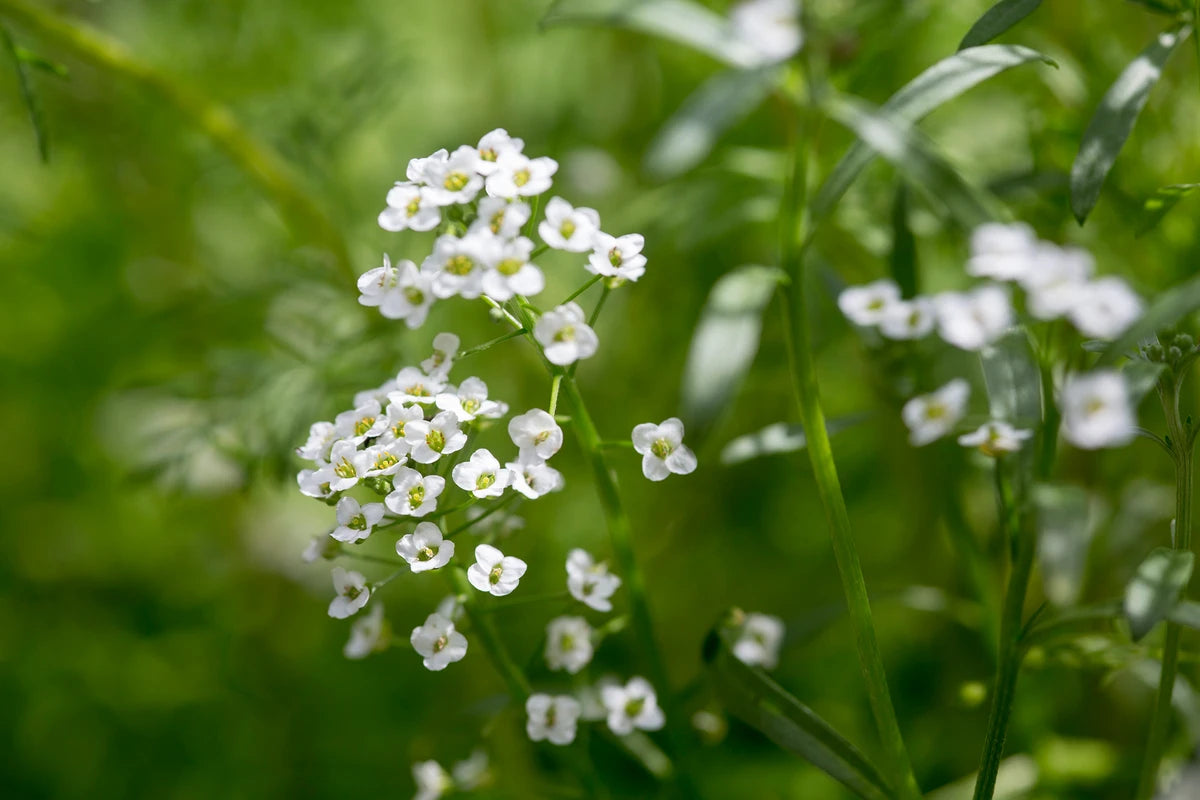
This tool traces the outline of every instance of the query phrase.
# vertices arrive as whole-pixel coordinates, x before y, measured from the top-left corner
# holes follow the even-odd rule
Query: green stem
[[[558,305],[564,305],[578,297],[602,279],[603,276],[597,275],[588,280],[581,286],[561,301]]]
[[[496,345],[517,337],[524,335],[527,331],[523,328],[509,332],[483,343],[461,351],[456,355],[456,360],[462,359],[467,357],[487,350]]]
[[[511,492],[505,498],[478,516],[461,524],[445,533],[444,538],[449,539],[481,522],[506,507],[519,496],[516,492]]]
[[[563,373],[556,373],[552,379],[550,400],[548,408],[548,414],[552,416],[556,414],[560,389],[560,385],[563,377]]]

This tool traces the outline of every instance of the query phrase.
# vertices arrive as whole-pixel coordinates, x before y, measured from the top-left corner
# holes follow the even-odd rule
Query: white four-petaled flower
[[[957,437],[959,444],[980,449],[984,454],[994,457],[1015,452],[1021,448],[1024,442],[1033,435],[1033,431],[1018,429],[1005,421],[988,421],[974,431]]]
[[[437,499],[445,488],[445,479],[436,475],[425,476],[411,468],[403,467],[393,475],[393,490],[383,499],[387,508],[397,515],[421,517],[437,509]]]
[[[415,420],[405,425],[405,439],[411,447],[410,457],[417,463],[432,464],[443,456],[459,451],[466,444],[467,436],[461,429],[456,415],[449,411],[441,411],[431,421]]]
[[[733,655],[746,664],[772,669],[777,665],[785,629],[782,620],[774,616],[758,613],[746,613],[736,640],[732,648]]]
[[[525,574],[527,567],[526,562],[518,558],[506,556],[496,547],[485,544],[477,545],[475,552],[476,563],[470,566],[467,572],[468,579],[472,586],[478,590],[496,596],[503,596],[512,592],[517,586],[521,577]]]
[[[333,583],[337,596],[330,602],[328,613],[330,617],[341,619],[351,616],[367,604],[370,594],[370,589],[363,575],[357,572],[346,570],[340,567],[333,567],[331,574]]]
[[[837,301],[839,309],[855,325],[866,327],[879,325],[891,306],[901,299],[899,286],[891,279],[882,279],[865,285],[849,287],[840,292]]]
[[[530,696],[526,702],[527,719],[526,732],[531,741],[547,741],[556,745],[567,745],[574,741],[576,735],[577,723],[581,713],[581,705],[575,698],[565,695],[553,696],[543,693],[537,693]]]
[[[947,435],[964,416],[970,391],[969,383],[961,378],[952,380],[932,393],[915,397],[908,401],[902,409],[902,417],[910,432],[910,442],[915,446],[922,446]]]
[[[461,660],[466,654],[468,643],[465,637],[457,631],[453,622],[441,614],[436,612],[429,615],[424,623],[412,631],[410,641],[415,651],[423,657],[423,666],[432,671],[441,671],[451,663]]]
[[[1136,416],[1124,377],[1114,370],[1098,370],[1088,374],[1068,376],[1062,389],[1061,402],[1063,435],[1072,444],[1084,450],[1125,445],[1136,436]]]
[[[592,245],[593,251],[585,268],[591,273],[602,276],[636,282],[645,272],[646,258],[642,253],[645,238],[640,234],[629,234],[617,237],[599,231],[593,236]]]
[[[565,200],[559,197],[552,197],[546,206],[545,217],[538,227],[538,233],[542,240],[551,248],[571,252],[584,252],[593,249],[593,239],[600,230],[600,215],[593,209],[584,207],[574,208]]]
[[[387,624],[384,618],[384,607],[380,604],[375,604],[368,615],[355,621],[352,626],[350,638],[342,650],[346,658],[353,659],[363,659],[373,652],[387,648]]]
[[[563,442],[563,432],[552,415],[542,409],[533,409],[514,417],[508,423],[508,433],[514,444],[518,447],[522,457],[531,455],[542,460],[549,459],[559,450]]]
[[[497,460],[488,449],[479,449],[465,462],[461,462],[452,469],[452,478],[457,486],[478,498],[497,497],[510,485],[512,476],[509,470],[501,467]]]
[[[981,285],[968,292],[947,292],[934,297],[939,335],[947,342],[963,350],[976,351],[995,341],[1013,324],[1013,312],[1008,291],[1000,285]]]
[[[398,540],[396,544],[396,551],[409,565],[412,572],[416,573],[438,569],[446,565],[453,556],[455,549],[454,542],[444,540],[441,530],[432,522],[420,522],[414,531]]]
[[[370,503],[362,505],[352,497],[342,497],[338,502],[335,511],[338,525],[331,534],[332,538],[342,542],[356,542],[365,540],[369,537],[374,527],[384,517],[385,509],[383,503]]]
[[[607,713],[607,724],[612,731],[619,735],[629,734],[636,729],[651,731],[662,728],[666,719],[658,705],[654,688],[644,677],[633,677],[624,686],[614,685],[604,686],[601,691],[601,699]]]
[[[697,465],[697,460],[693,452],[682,443],[684,432],[682,420],[672,417],[659,424],[645,423],[637,425],[632,431],[632,440],[635,451],[643,455],[642,468],[645,477],[653,481],[662,481],[672,473],[684,475],[693,472]]]
[[[546,642],[544,654],[548,668],[552,670],[564,670],[571,674],[575,674],[582,670],[592,659],[594,652],[591,627],[583,617],[575,616],[562,616],[551,620],[546,629]]]
[[[543,347],[547,359],[552,363],[559,366],[565,366],[593,355],[598,348],[598,338],[593,330],[586,322],[585,314],[580,306],[572,301],[544,313],[536,322],[534,328],[534,336]]]
[[[566,564],[568,590],[572,597],[597,611],[607,612],[612,610],[611,598],[622,582],[620,578],[610,573],[606,562],[596,562],[589,553],[581,548],[575,548],[569,552]]]

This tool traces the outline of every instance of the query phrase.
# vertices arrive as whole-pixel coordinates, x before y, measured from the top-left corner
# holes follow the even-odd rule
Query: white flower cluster
[[[485,296],[502,303],[516,296],[535,296],[545,288],[545,276],[533,259],[547,248],[588,255],[584,269],[608,280],[610,286],[639,279],[645,273],[644,239],[639,233],[616,236],[601,231],[599,214],[592,208],[576,208],[560,197],[550,197],[536,232],[544,244],[534,246],[532,217],[540,196],[549,191],[559,164],[549,157],[532,158],[524,154],[524,142],[499,128],[484,135],[476,145],[463,145],[450,152],[444,149],[409,162],[405,181],[396,183],[387,196],[387,206],[379,216],[379,225],[387,231],[437,231],[431,253],[418,264],[406,259],[393,263],[386,254],[382,264],[359,277],[360,304],[379,308],[384,317],[403,320],[411,329],[422,326],[434,301],[459,296],[470,300]],[[595,353],[597,341],[577,304],[569,303],[543,315],[538,322],[537,338],[547,346],[547,357],[560,366]]]
[[[413,800],[436,800],[454,792],[469,792],[488,785],[492,780],[487,753],[482,750],[475,750],[468,759],[455,763],[449,773],[435,760],[428,760],[414,764],[411,771],[418,790]]]

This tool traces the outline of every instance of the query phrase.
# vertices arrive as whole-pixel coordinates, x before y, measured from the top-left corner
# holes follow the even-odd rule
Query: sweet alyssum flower
[[[495,163],[495,169],[486,177],[486,189],[489,196],[506,198],[529,197],[541,194],[549,189],[552,184],[552,178],[558,168],[558,162],[549,157],[529,158],[518,152],[511,151],[500,154]]]
[[[651,731],[661,729],[665,722],[665,718],[657,703],[656,695],[652,686],[644,677],[633,677],[623,686],[605,685],[601,691],[601,699],[607,712],[607,724],[615,734],[624,735],[632,732],[636,729]]]
[[[338,502],[335,511],[338,525],[331,534],[332,538],[341,542],[356,542],[365,540],[369,537],[375,525],[381,521],[385,513],[385,509],[383,503],[370,503],[362,505],[352,497],[342,497]]]
[[[456,334],[446,332],[436,334],[432,343],[432,354],[421,362],[420,367],[425,374],[439,381],[446,381],[458,352],[460,340]]]
[[[1029,430],[1018,429],[1004,421],[988,421],[974,431],[958,437],[958,441],[962,446],[979,448],[984,454],[994,457],[1015,452],[1021,448],[1024,442],[1032,436],[1033,432]]]
[[[491,780],[488,757],[486,752],[481,749],[475,749],[467,759],[457,762],[452,766],[451,772],[457,791],[468,792],[483,787]]]
[[[408,422],[424,418],[424,412],[418,404],[407,404],[396,402],[389,402],[385,412],[385,425],[378,441],[382,445],[395,444],[401,445],[407,455],[409,447],[404,438],[405,426]]]
[[[670,418],[659,424],[645,423],[637,425],[632,432],[632,441],[636,452],[643,455],[642,468],[644,475],[652,481],[661,481],[673,473],[684,475],[693,472],[697,465],[697,460],[693,452],[682,443],[684,432],[683,422],[677,418]]]
[[[372,399],[359,408],[339,413],[335,418],[334,424],[338,438],[352,441],[357,445],[369,438],[377,437],[384,428],[386,423],[380,405],[376,400]]]
[[[510,136],[504,128],[497,128],[482,136],[476,148],[478,159],[476,167],[481,174],[488,175],[495,171],[497,162],[502,155],[509,154],[518,154],[523,151],[524,143],[522,139]]]
[[[732,649],[733,655],[746,664],[765,667],[772,670],[777,664],[785,630],[782,620],[774,616],[758,613],[746,613],[737,638]]]
[[[351,616],[367,604],[370,594],[370,590],[363,575],[354,571],[348,571],[340,567],[333,567],[331,575],[334,587],[337,595],[331,602],[328,609],[328,613],[330,617],[341,619]]]
[[[369,271],[360,276],[358,283],[360,293],[359,304],[369,307],[378,307],[384,318],[402,320],[411,330],[423,325],[435,297],[432,290],[432,276],[421,271],[412,261],[401,260],[393,267],[385,254],[383,266]]]
[[[501,467],[497,460],[488,449],[479,449],[470,457],[469,461],[459,463],[452,469],[452,478],[458,487],[478,498],[499,497],[510,483],[512,476],[508,469]]]
[[[478,590],[496,596],[502,596],[512,593],[527,570],[527,564],[521,559],[505,555],[496,547],[482,543],[475,548],[476,563],[470,566],[467,572],[468,579],[472,586]]]
[[[1032,228],[1024,223],[987,223],[974,228],[970,241],[971,254],[966,266],[967,273],[973,276],[1003,281],[1018,281],[1025,278],[1038,258],[1037,250],[1039,242]]]
[[[545,279],[540,269],[529,261],[534,247],[533,242],[524,236],[508,240],[499,240],[493,252],[488,271],[483,275],[482,286],[484,293],[496,300],[503,302],[518,294],[529,296],[539,294],[545,286]]]
[[[436,228],[441,221],[441,211],[429,190],[412,182],[397,182],[387,195],[386,200],[387,207],[378,215],[378,224],[382,229],[392,232],[411,230],[423,232]]]
[[[451,663],[459,661],[465,656],[468,645],[467,638],[457,631],[453,622],[448,617],[436,612],[428,616],[424,624],[414,629],[411,634],[410,641],[415,651],[423,657],[423,666],[432,671],[441,671]]]
[[[594,355],[598,347],[598,338],[592,328],[587,325],[585,315],[581,307],[575,302],[569,302],[544,313],[536,322],[534,328],[534,336],[543,347],[547,359],[552,363],[559,366],[565,366]]]
[[[342,491],[352,488],[365,474],[370,469],[369,456],[358,450],[357,446],[352,440],[340,440],[331,447],[330,464],[320,470],[320,478],[328,483],[332,492]]]
[[[564,670],[571,674],[575,674],[582,670],[592,659],[594,652],[591,627],[583,617],[575,616],[562,616],[549,621],[546,630],[546,642],[544,654],[548,668],[552,670]]]
[[[522,458],[531,456],[543,460],[548,459],[558,452],[563,442],[563,432],[552,415],[542,409],[533,409],[514,417],[508,423],[508,432],[512,441],[519,449]]]
[[[509,462],[505,465],[511,477],[511,484],[514,489],[530,499],[536,499],[550,492],[561,489],[564,483],[562,473],[551,467],[535,455],[526,454],[519,457],[517,461]]]
[[[897,300],[886,307],[878,323],[881,334],[889,339],[902,340],[919,339],[930,333],[936,325],[936,310],[933,301],[928,298],[918,297],[911,300]]]
[[[1142,315],[1142,303],[1140,298],[1121,278],[1107,277],[1091,281],[1083,287],[1075,303],[1068,312],[1068,316],[1074,326],[1086,336],[1104,339],[1115,339]]]
[[[467,299],[479,298],[483,291],[483,279],[488,263],[494,259],[498,241],[490,233],[483,232],[459,238],[450,234],[439,236],[435,242],[433,251],[422,263],[421,270],[432,274],[432,290],[435,296],[443,299],[457,295]]]
[[[552,197],[546,206],[545,217],[538,227],[538,235],[548,246],[554,249],[579,253],[593,249],[593,239],[600,230],[600,216],[594,209],[583,207],[575,208],[567,201],[559,197]]]
[[[365,477],[379,477],[393,474],[402,468],[407,459],[407,454],[409,447],[405,441],[395,441],[385,444],[376,444],[362,450],[369,468],[364,473]]]
[[[310,427],[309,434],[305,444],[295,450],[299,457],[313,461],[324,461],[328,459],[332,445],[338,438],[335,425],[327,421],[313,423]]]
[[[447,564],[452,557],[455,549],[454,542],[444,540],[442,533],[438,526],[430,522],[420,522],[413,532],[402,537],[396,544],[396,551],[409,565],[412,572],[417,573],[437,569]]]
[[[755,55],[752,66],[771,64],[789,59],[799,51],[803,43],[803,33],[799,20],[799,4],[797,0],[746,0],[730,9],[730,19],[735,35],[748,46]]]
[[[899,286],[891,279],[882,279],[860,286],[848,287],[840,292],[837,299],[838,308],[854,324],[863,327],[871,327],[880,324],[889,308],[901,299]]]
[[[404,367],[396,376],[396,389],[388,394],[388,398],[391,403],[402,404],[417,404],[426,405],[434,403],[436,395],[444,391],[446,387],[445,377],[427,373],[420,369],[413,367]]]
[[[1080,299],[1081,291],[1094,270],[1094,260],[1088,252],[1079,248],[1058,246],[1048,242],[1039,242],[1035,253],[1036,261],[1019,280],[1027,295],[1026,308],[1033,317],[1042,320],[1056,319],[1067,314]]]
[[[467,232],[474,234],[485,230],[503,239],[512,239],[518,236],[531,216],[531,210],[528,204],[521,201],[512,201],[501,198],[488,197],[481,200],[478,207],[478,215]]]
[[[436,760],[426,760],[413,765],[412,770],[414,781],[417,787],[417,793],[412,800],[438,800],[454,789],[454,783],[450,776]]]
[[[362,659],[374,652],[385,649],[387,645],[387,626],[384,616],[384,609],[382,605],[376,604],[368,615],[354,622],[351,629],[351,635],[343,649],[345,657],[351,659]]]
[[[949,292],[938,295],[934,300],[936,308],[939,335],[947,342],[963,350],[976,351],[990,344],[1002,335],[1013,323],[1013,312],[1008,292],[1005,288],[994,285],[983,285],[965,293]]]
[[[916,446],[922,446],[943,437],[953,429],[964,416],[970,391],[969,384],[964,379],[959,378],[952,380],[932,393],[915,397],[908,401],[902,409],[902,419],[910,430],[910,443]]]
[[[307,496],[322,499],[330,497],[333,493],[330,483],[331,473],[327,466],[318,470],[306,469],[300,471],[297,475],[297,481],[300,491]]]
[[[445,479],[437,475],[425,476],[413,469],[404,466],[393,475],[393,490],[383,499],[387,508],[397,515],[417,517],[424,516],[437,508],[437,499],[445,488]]]
[[[1098,370],[1088,374],[1068,376],[1063,387],[1060,400],[1063,436],[1072,444],[1083,449],[1094,449],[1125,445],[1136,436],[1136,415],[1130,399],[1127,385],[1121,373],[1111,370]]]
[[[410,458],[417,463],[426,464],[434,463],[444,455],[448,455],[458,451],[466,444],[467,436],[460,428],[457,417],[453,412],[441,411],[431,421],[415,420],[405,425],[405,439],[411,448]]]
[[[644,237],[640,234],[629,234],[617,237],[599,231],[593,236],[592,245],[593,251],[585,268],[593,274],[635,282],[645,273],[646,258],[641,252],[644,246]]]
[[[464,145],[458,148],[444,159],[432,159],[425,163],[423,176],[427,186],[424,190],[433,203],[442,206],[470,203],[484,186],[484,177],[479,173],[480,159],[477,149]]]
[[[473,421],[476,417],[491,418],[499,418],[508,412],[507,403],[489,400],[487,385],[478,377],[469,377],[460,384],[456,391],[440,393],[435,399],[435,403],[439,409],[454,413],[459,421]]]
[[[531,741],[547,741],[556,745],[567,745],[574,741],[576,735],[577,723],[581,713],[581,705],[575,698],[565,695],[553,696],[542,693],[537,693],[530,696],[526,702],[527,721],[526,730]]]
[[[596,562],[589,553],[581,548],[575,548],[570,551],[566,560],[567,582],[568,590],[572,597],[597,611],[608,612],[612,610],[611,597],[621,584],[621,579],[610,573],[606,562]]]

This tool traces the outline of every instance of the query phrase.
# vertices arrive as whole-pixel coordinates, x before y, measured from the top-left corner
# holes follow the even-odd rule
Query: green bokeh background
[[[428,674],[406,644],[360,663],[341,656],[349,625],[328,619],[329,568],[298,558],[331,513],[295,492],[293,450],[308,427],[426,353],[434,331],[454,330],[470,345],[501,332],[474,303],[447,301],[414,333],[356,305],[352,282],[315,238],[288,226],[257,184],[147,87],[84,62],[13,24],[18,43],[69,68],[69,80],[33,73],[52,148],[42,164],[11,68],[0,75],[0,492],[0,794],[9,797],[253,798],[411,795],[410,764],[431,756],[448,765],[481,744],[493,757],[495,798],[541,797],[562,778],[524,743],[522,712],[504,706],[503,686],[480,651],[441,674]],[[599,328],[603,349],[578,375],[604,434],[623,438],[635,423],[675,415],[690,336],[712,283],[739,264],[774,263],[783,109],[767,104],[736,125],[698,168],[673,180],[654,179],[642,159],[660,126],[718,66],[705,56],[625,31],[538,27],[547,0],[275,0],[73,0],[44,6],[109,33],[147,64],[221,104],[289,165],[344,238],[356,273],[376,265],[383,251],[420,261],[431,238],[382,232],[374,219],[408,159],[503,126],[562,164],[556,186],[568,199],[599,208],[607,230],[645,232],[650,265],[644,279],[614,295]],[[727,441],[791,414],[781,325],[771,310],[754,370],[721,418],[689,434],[703,465],[693,476],[650,485],[631,453],[617,457],[660,639],[676,689],[690,686],[689,709],[714,709],[699,654],[705,632],[732,605],[783,616],[792,634],[776,677],[870,753],[877,751],[821,509],[805,458],[778,456],[722,468],[718,454]],[[1091,111],[1111,81],[1165,23],[1133,2],[1049,3],[1004,39],[1045,50],[1060,68],[1020,67],[934,113],[924,127],[956,166],[979,184],[997,183],[1006,202],[1044,236],[1093,248],[1102,271],[1124,275],[1146,297],[1196,271],[1196,202],[1187,200],[1150,235],[1134,239],[1130,214],[1154,188],[1200,177],[1196,54],[1190,44],[1175,55],[1086,228],[1070,220],[1064,179]],[[966,517],[987,548],[996,522],[986,468],[948,446],[912,451],[885,390],[888,368],[869,358],[823,292],[815,309],[823,393],[831,417],[867,411],[869,418],[833,440],[900,717],[922,785],[932,790],[976,769],[987,710],[971,687],[992,673],[973,608],[960,620],[935,608],[970,596],[961,566],[939,520],[948,492],[961,489]],[[1041,771],[1037,798],[1127,798],[1135,781],[1151,693],[1131,668],[1144,653],[1110,642],[1099,655],[1072,647],[1033,661],[1022,680],[1008,751],[1029,754]],[[814,0],[809,6],[838,53],[833,83],[877,103],[954,47],[986,2]],[[1104,497],[1114,515],[1093,546],[1086,597],[1111,597],[1146,551],[1167,539],[1169,465],[1146,444],[1114,453],[1064,456],[1059,475]],[[522,590],[557,591],[569,548],[609,549],[584,462],[570,439],[559,464],[569,488],[527,508],[527,527],[508,547],[531,563]],[[696,775],[710,798],[845,798],[841,787],[735,722]],[[886,274],[895,172],[876,163],[851,192],[814,253],[822,286],[861,282]],[[516,409],[545,404],[550,387],[533,355],[516,340],[464,366]],[[960,287],[966,237],[916,198],[912,216],[924,289]],[[381,599],[401,634],[422,621],[445,592],[438,580],[394,581]],[[509,645],[545,686],[557,685],[537,664],[543,624],[559,609],[532,607],[499,621]],[[624,796],[653,796],[653,782],[600,744],[593,755]],[[628,676],[641,662],[625,636],[598,651],[599,670]],[[551,299],[579,284],[583,272],[567,258],[546,261]],[[827,170],[851,139],[830,123],[819,133],[817,162]]]

